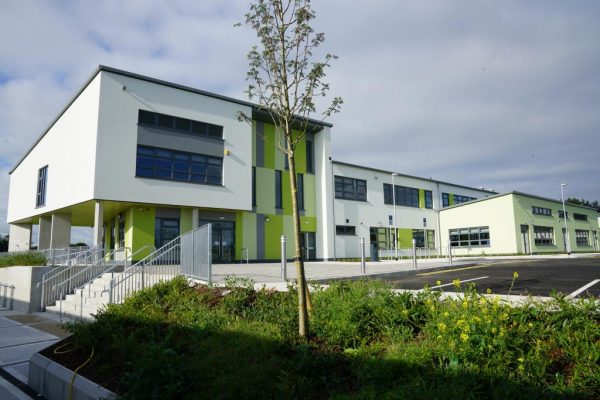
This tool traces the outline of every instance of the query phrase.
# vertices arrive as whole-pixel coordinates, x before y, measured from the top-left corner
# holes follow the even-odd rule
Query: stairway
[[[47,312],[61,315],[61,306],[62,308],[62,315],[74,319],[93,320],[92,314],[96,314],[99,309],[109,303],[109,295],[108,290],[111,279],[116,278],[122,273],[120,272],[106,273],[95,279],[81,288],[75,290],[73,294],[66,295],[64,300],[57,300],[55,305],[45,307]]]

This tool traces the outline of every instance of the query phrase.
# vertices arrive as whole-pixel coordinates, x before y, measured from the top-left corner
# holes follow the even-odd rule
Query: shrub
[[[29,252],[25,252],[9,253],[6,255],[0,257],[0,268],[4,267],[15,266],[39,266],[46,265],[46,257],[41,253],[33,251]]]

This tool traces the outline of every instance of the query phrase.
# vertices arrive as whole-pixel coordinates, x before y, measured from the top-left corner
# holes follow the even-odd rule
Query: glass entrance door
[[[199,226],[201,226],[211,223],[212,225],[212,259],[213,263],[230,263],[234,261],[235,255],[235,222],[225,221],[216,221],[203,220],[199,221]]]
[[[313,232],[305,232],[303,235],[303,242],[302,240],[303,248],[303,255],[305,260],[316,260],[316,234]]]
[[[155,248],[158,249],[166,244],[180,235],[180,223],[179,219],[173,218],[163,218],[157,217],[155,220]]]

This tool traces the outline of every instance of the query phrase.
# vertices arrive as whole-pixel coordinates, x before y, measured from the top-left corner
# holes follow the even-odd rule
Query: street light
[[[567,216],[565,204],[564,191],[564,187],[567,185],[563,183],[561,185],[561,195],[563,211],[564,224],[565,228],[565,249],[568,255],[570,255],[570,244],[568,228],[567,223]]]
[[[399,174],[395,173],[392,173],[392,183],[393,205],[393,220],[395,248],[395,259],[397,262],[398,258],[398,243],[396,221],[396,209],[395,188],[395,177]]]

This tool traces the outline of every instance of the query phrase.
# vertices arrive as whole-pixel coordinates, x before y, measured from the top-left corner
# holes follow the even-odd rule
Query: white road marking
[[[460,280],[461,284],[467,282],[479,280],[489,278],[489,276],[483,276],[485,277],[481,277],[464,280]],[[454,285],[454,283],[447,283],[449,284],[445,284],[431,287],[430,289],[435,289]]]
[[[592,281],[586,285],[578,289],[566,297],[571,299],[577,296],[592,286],[600,282],[600,279],[597,279]]]

